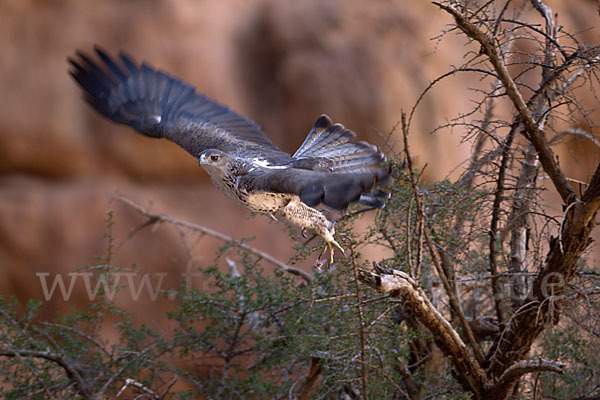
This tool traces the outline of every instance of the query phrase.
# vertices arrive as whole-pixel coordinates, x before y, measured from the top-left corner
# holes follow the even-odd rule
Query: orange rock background
[[[199,90],[258,122],[280,148],[293,153],[320,113],[326,113],[375,144],[383,144],[377,131],[387,134],[400,119],[401,109],[408,110],[430,81],[461,62],[466,41],[450,34],[438,46],[433,38],[446,28],[451,19],[430,3],[419,0],[400,1],[324,0],[288,1],[266,0],[102,0],[0,0],[0,294],[16,294],[20,299],[43,298],[37,273],[63,274],[93,263],[106,254],[106,210],[115,209],[114,237],[117,242],[144,219],[111,197],[118,192],[151,210],[194,222],[237,238],[256,236],[252,245],[285,261],[295,252],[284,227],[261,216],[251,218],[248,212],[218,194],[194,159],[170,142],[147,139],[129,129],[106,121],[82,102],[80,90],[68,76],[66,58],[79,49],[89,52],[96,43],[113,54],[121,49],[196,86]],[[443,84],[424,99],[414,125],[411,142],[420,165],[427,163],[428,178],[433,180],[445,177],[469,156],[470,144],[461,142],[461,132],[427,133],[471,106],[469,87],[478,84],[463,74]],[[135,264],[142,270],[168,273],[169,284],[176,284],[190,257],[175,227],[163,225],[135,236],[115,255],[114,264],[126,267]],[[560,22],[578,32],[599,25],[596,1],[557,1],[547,1],[560,16]],[[566,152],[561,161],[570,175],[584,180],[593,166],[592,158]],[[215,249],[223,243],[202,237],[194,246],[194,264],[206,266],[212,262]],[[598,43],[598,29],[583,32],[582,40]],[[69,304],[54,298],[45,307],[48,312]],[[129,306],[132,311],[148,312],[148,304],[138,302]],[[73,303],[85,297],[79,285]],[[309,269],[310,262],[299,265]]]

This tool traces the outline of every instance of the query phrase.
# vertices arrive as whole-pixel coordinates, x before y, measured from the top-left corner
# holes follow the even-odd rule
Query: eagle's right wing
[[[176,143],[195,157],[204,150],[211,148],[229,152],[244,153],[249,157],[259,157],[274,163],[282,163],[289,162],[290,156],[276,147],[255,123],[199,93],[189,84],[145,64],[138,65],[127,55],[120,53],[117,62],[96,46],[95,50],[101,62],[97,62],[81,52],[77,52],[77,59],[68,59],[73,68],[70,73],[85,92],[85,98],[90,105],[101,114],[115,122],[129,125],[146,136],[166,138]]]
[[[333,124],[331,120],[327,115],[323,114],[316,121],[303,143],[293,156],[293,167],[338,173],[346,172],[355,174],[362,173],[376,173],[383,169],[382,164],[385,160],[383,153],[375,146],[363,141],[352,141],[357,135],[339,123]]]
[[[254,189],[271,192],[297,194],[306,205],[313,206],[321,203],[336,209],[345,209],[351,202],[358,202],[374,207],[381,207],[384,199],[388,194],[374,188],[391,183],[389,166],[385,165],[385,157],[376,146],[363,142],[352,142],[356,134],[340,124],[333,124],[328,115],[322,115],[316,121],[304,142],[293,156],[292,160],[284,170],[277,167],[257,170],[252,176]]]

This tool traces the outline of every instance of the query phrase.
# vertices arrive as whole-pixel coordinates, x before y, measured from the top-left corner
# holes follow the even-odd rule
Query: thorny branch
[[[544,133],[540,130],[518,88],[501,58],[494,40],[484,33],[453,5],[444,4],[436,1],[434,4],[451,14],[455,19],[457,26],[469,37],[477,41],[481,46],[481,51],[487,55],[490,62],[494,68],[508,95],[520,116],[527,137],[535,147],[543,167],[546,172],[550,177],[561,197],[567,205],[576,200],[574,192],[558,164],[554,153],[547,142]]]
[[[433,263],[448,295],[451,307],[458,317],[464,332],[468,339],[473,349],[475,355],[479,363],[483,362],[484,358],[480,348],[465,317],[459,302],[457,293],[450,283],[443,268],[440,255],[433,244],[429,233],[429,229],[425,229],[425,216],[423,212],[424,208],[412,167],[412,159],[408,144],[408,127],[405,115],[402,113],[402,130],[404,145],[404,151],[409,169],[409,174],[414,195],[416,205],[423,219],[423,232],[427,246],[433,260]]]
[[[156,393],[141,383],[133,379],[125,378],[125,383],[117,394],[115,398],[119,398],[124,391],[130,386],[134,388],[140,392],[145,396],[147,396],[154,400],[158,400],[161,398]]]

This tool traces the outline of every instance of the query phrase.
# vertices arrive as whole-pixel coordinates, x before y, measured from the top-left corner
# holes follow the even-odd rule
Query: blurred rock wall
[[[434,38],[451,20],[430,3],[419,0],[400,1],[324,0],[287,1],[267,0],[88,0],[0,0],[0,293],[42,299],[37,272],[65,273],[96,262],[107,253],[106,224],[107,209],[114,209],[113,235],[118,243],[144,218],[111,197],[118,192],[152,210],[197,223],[238,238],[256,236],[253,245],[285,261],[295,252],[284,228],[261,216],[250,218],[249,213],[218,194],[194,159],[170,142],[146,139],[127,128],[109,123],[91,111],[81,99],[80,91],[68,76],[66,59],[77,49],[89,52],[96,43],[113,54],[121,49],[195,85],[199,90],[257,121],[279,147],[293,153],[321,112],[357,132],[360,138],[383,144],[377,132],[388,133],[431,80],[461,62],[465,41],[449,34],[437,48]],[[444,178],[469,155],[470,144],[461,144],[461,133],[428,134],[432,129],[471,106],[468,88],[478,84],[460,75],[425,97],[417,114],[411,142],[420,165],[426,164],[429,180]],[[115,264],[168,273],[172,283],[180,282],[179,273],[191,257],[176,228],[161,225],[133,237],[113,256]],[[595,1],[548,1],[561,16],[561,22],[585,29],[597,22]],[[198,237],[192,244],[196,265],[209,265],[219,241]],[[56,298],[47,305],[49,310],[67,305]],[[597,42],[597,31],[584,32],[585,39]],[[143,303],[130,308],[146,311]]]

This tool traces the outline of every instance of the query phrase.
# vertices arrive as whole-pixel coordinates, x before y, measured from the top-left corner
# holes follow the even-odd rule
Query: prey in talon
[[[356,201],[373,208],[381,207],[388,194],[377,187],[391,183],[390,172],[382,152],[375,146],[363,141],[355,141],[356,134],[339,123],[333,124],[328,115],[320,115],[300,147],[293,155],[281,150],[273,144],[257,124],[198,92],[191,85],[145,63],[138,64],[128,54],[120,53],[115,59],[99,48],[95,48],[95,57],[79,52],[69,61],[72,67],[70,74],[83,90],[85,100],[98,112],[112,121],[130,126],[143,135],[154,138],[164,138],[174,142],[196,158],[209,175],[213,183],[223,194],[252,211],[265,214],[274,219],[283,218],[305,230],[310,230],[323,238],[329,250],[329,262],[333,264],[335,248],[345,254],[335,239],[334,224],[315,206],[324,205],[337,210],[343,210]]]

